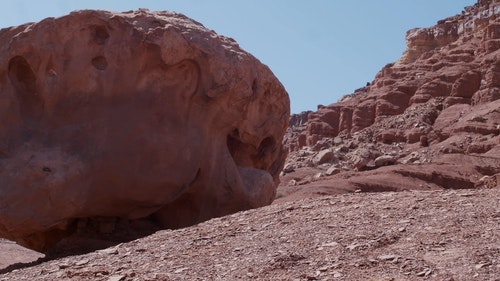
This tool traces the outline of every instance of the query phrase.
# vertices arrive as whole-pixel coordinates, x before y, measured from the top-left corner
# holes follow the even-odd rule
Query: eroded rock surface
[[[289,118],[289,101],[286,91],[268,68],[238,46],[234,40],[221,36],[178,13],[141,11],[121,13],[88,10],[75,12],[60,18],[49,18],[37,23],[0,30],[0,183],[0,236],[17,242],[32,249],[43,250],[71,232],[87,228],[92,218],[107,218],[108,226],[99,226],[104,232],[113,230],[113,220],[133,220],[152,217],[163,227],[180,227],[241,210],[267,205],[272,202],[286,155],[282,147],[282,140]]]
[[[301,196],[350,191],[374,191],[420,189],[494,187],[500,171],[500,0],[482,0],[473,6],[465,8],[461,14],[439,21],[434,27],[413,29],[407,32],[407,49],[397,62],[386,65],[368,85],[343,98],[337,103],[319,107],[317,111],[291,117],[290,127],[286,133],[285,143],[291,152],[286,163],[295,166],[294,172],[284,172],[280,197],[289,195],[300,190]],[[331,150],[334,155],[327,161],[320,163],[314,160],[325,150]],[[329,170],[344,171],[334,175]],[[485,186],[484,177],[490,179]]]

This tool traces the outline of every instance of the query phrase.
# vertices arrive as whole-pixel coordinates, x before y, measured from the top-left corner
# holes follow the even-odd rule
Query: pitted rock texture
[[[293,172],[283,173],[282,185],[278,197],[284,197],[299,191],[298,197],[349,191],[372,191],[445,188],[466,188],[482,186],[487,182],[490,187],[499,185],[496,180],[500,175],[500,0],[485,0],[465,9],[461,14],[439,21],[436,26],[409,30],[407,34],[407,49],[397,62],[386,65],[376,76],[374,80],[336,103],[319,107],[317,111],[308,113],[306,118],[300,115],[293,115],[284,141],[290,152],[287,163],[295,167]],[[321,154],[325,154],[325,150],[330,150],[334,155],[329,161],[320,163],[314,160]],[[459,171],[452,176],[448,170]],[[344,173],[329,173],[335,169]],[[384,162],[380,159],[391,159]],[[455,185],[448,182],[461,183]]]
[[[0,193],[0,236],[17,242],[32,249],[43,250],[75,230],[83,230],[89,226],[89,221],[132,221],[151,217],[162,227],[183,227],[214,217],[270,204],[274,197],[286,154],[282,146],[282,140],[289,118],[289,98],[284,88],[268,68],[238,46],[234,40],[220,36],[181,14],[143,10],[121,13],[88,10],[75,12],[63,17],[46,19],[40,22],[0,30]],[[104,232],[112,231],[114,226],[100,225]]]

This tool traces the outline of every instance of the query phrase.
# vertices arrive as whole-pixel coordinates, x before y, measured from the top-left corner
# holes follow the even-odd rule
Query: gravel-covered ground
[[[83,255],[69,256],[14,270],[0,275],[1,280],[237,280],[500,280],[500,188],[493,189],[355,193],[285,202],[216,219],[185,229],[160,231],[147,237]],[[10,257],[2,251],[0,262]]]

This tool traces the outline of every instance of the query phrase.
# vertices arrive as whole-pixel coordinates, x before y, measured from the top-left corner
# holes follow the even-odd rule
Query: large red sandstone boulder
[[[237,211],[270,204],[273,200],[286,155],[281,147],[289,116],[289,99],[283,87],[268,68],[238,46],[234,40],[220,36],[179,13],[141,11],[118,13],[102,11],[79,11],[60,18],[49,18],[37,23],[0,30],[0,182],[0,237],[8,238],[33,249],[42,250],[68,233],[76,218],[118,217],[132,220],[152,216],[164,227],[180,227]]]

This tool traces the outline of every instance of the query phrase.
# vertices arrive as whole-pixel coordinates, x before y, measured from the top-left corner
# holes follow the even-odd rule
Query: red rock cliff
[[[286,143],[292,152],[305,145],[312,146],[320,139],[338,136],[348,136],[383,120],[388,117],[403,114],[409,107],[436,100],[442,103],[442,110],[458,103],[473,106],[495,101],[500,98],[500,66],[498,49],[500,45],[500,22],[498,16],[500,12],[500,0],[485,0],[465,9],[461,14],[439,21],[434,27],[409,30],[406,35],[407,49],[398,61],[385,66],[368,86],[358,89],[353,93],[342,98],[339,102],[318,108],[316,112],[309,113],[307,125],[302,128],[290,129]],[[418,134],[425,135],[429,130],[419,133],[405,131],[384,137],[396,140],[404,139],[410,143],[419,140]],[[429,120],[431,125],[434,120]]]

